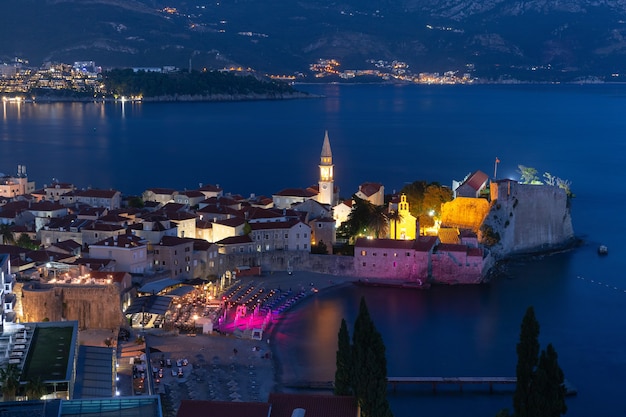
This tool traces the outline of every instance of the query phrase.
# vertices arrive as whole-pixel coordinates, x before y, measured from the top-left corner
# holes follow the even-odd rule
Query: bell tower
[[[319,181],[319,192],[317,200],[319,203],[324,204],[334,205],[334,166],[332,162],[332,153],[328,136],[328,132],[326,131],[323,143],[320,160],[319,169],[320,174]]]

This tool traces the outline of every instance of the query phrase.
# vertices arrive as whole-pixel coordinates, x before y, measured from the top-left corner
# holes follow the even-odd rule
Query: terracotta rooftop
[[[326,395],[295,394],[279,393],[270,393],[268,401],[271,405],[271,417],[292,417],[294,410],[299,409],[305,410],[304,416],[308,417],[355,417],[359,416],[359,408],[355,397]]]
[[[240,244],[248,243],[252,243],[253,242],[250,236],[248,235],[243,235],[241,236],[233,236],[225,238],[215,243],[219,245]]]
[[[184,238],[173,236],[162,236],[161,241],[160,240],[159,245],[164,246],[175,246],[193,243],[195,239],[191,238]]]
[[[383,185],[380,183],[378,183],[367,182],[362,184],[359,187],[359,191],[365,195],[365,196],[369,197],[376,193],[380,190]]]
[[[67,195],[72,195],[80,197],[103,198],[113,198],[117,194],[121,192],[114,190],[90,189],[84,190],[76,190],[72,192],[64,194]]]
[[[282,190],[275,194],[274,193],[275,196],[298,197],[308,198],[313,197],[318,194],[313,191],[305,189],[297,188],[288,188]]]
[[[271,405],[268,403],[252,402],[239,402],[188,400],[182,400],[178,410],[177,417],[270,417],[270,413]]]
[[[487,181],[489,179],[488,175],[483,172],[479,170],[472,173],[461,185],[467,185],[476,191],[480,190]]]

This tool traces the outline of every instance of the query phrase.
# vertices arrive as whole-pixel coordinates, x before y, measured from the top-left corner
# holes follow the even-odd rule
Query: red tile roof
[[[357,402],[354,397],[343,396],[323,395],[291,394],[283,393],[270,393],[268,401],[271,405],[271,417],[292,417],[294,409],[305,409],[305,417],[355,417],[359,416],[359,410]]]
[[[275,194],[273,195],[279,196],[296,197],[300,197],[309,198],[314,196],[318,194],[310,190],[298,188],[288,188],[282,190]]]
[[[478,170],[472,173],[462,185],[467,185],[476,191],[480,190],[489,178],[488,175],[483,172]]]
[[[193,243],[195,239],[191,238],[184,238],[173,236],[162,236],[161,241],[160,240],[159,245],[164,246],[175,246],[188,244]]]
[[[225,238],[215,243],[219,245],[240,244],[248,243],[252,243],[253,241],[249,235],[244,235],[240,236],[234,236]]]
[[[114,190],[90,189],[84,190],[76,190],[65,195],[73,195],[82,197],[103,198],[113,198],[117,194],[121,192]]]
[[[289,229],[301,221],[297,219],[289,219],[286,221],[259,222],[250,223],[250,225],[252,230],[264,230],[285,229]]]
[[[373,183],[368,182],[361,184],[359,187],[359,191],[361,191],[365,196],[369,197],[381,190],[382,184],[380,183]]]
[[[190,400],[182,400],[178,410],[177,417],[269,417],[270,413],[271,405],[267,403],[253,402],[232,402],[212,401]]]

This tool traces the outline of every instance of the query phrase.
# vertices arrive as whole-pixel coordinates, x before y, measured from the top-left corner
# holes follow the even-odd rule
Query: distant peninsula
[[[312,97],[310,94],[298,91],[289,84],[281,81],[260,79],[251,75],[238,75],[230,72],[214,71],[198,71],[184,72],[180,71],[167,73],[127,69],[117,69],[103,72],[102,79],[105,91],[114,97],[141,98],[142,101],[227,101],[281,99],[303,98]]]

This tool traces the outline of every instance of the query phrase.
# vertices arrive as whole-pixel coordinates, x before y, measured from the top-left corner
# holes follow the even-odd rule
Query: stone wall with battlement
[[[100,286],[90,285],[50,285],[35,283],[27,283],[20,287],[17,294],[21,301],[22,316],[19,317],[21,322],[61,321],[72,320],[78,321],[80,329],[115,329],[125,323],[120,304],[120,294],[118,288],[114,285],[104,285]]]
[[[522,184],[509,180],[502,180],[491,184],[491,209],[484,222],[482,239],[488,234],[497,241],[490,249],[493,256],[499,259],[512,255],[548,251],[567,246],[574,240],[574,234],[568,198],[564,190],[554,186]]]

